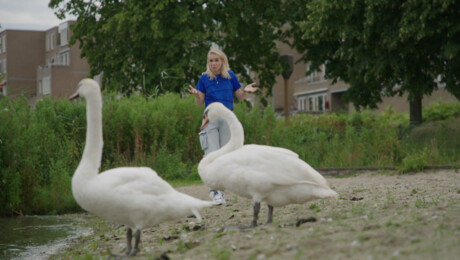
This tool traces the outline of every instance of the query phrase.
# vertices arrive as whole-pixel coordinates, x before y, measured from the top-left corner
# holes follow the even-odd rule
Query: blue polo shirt
[[[214,102],[220,102],[228,108],[232,110],[234,106],[233,101],[233,93],[241,87],[241,85],[233,71],[229,70],[230,79],[224,78],[219,74],[215,79],[211,80],[207,74],[203,73],[198,82],[196,88],[198,90],[205,94],[205,107]]]

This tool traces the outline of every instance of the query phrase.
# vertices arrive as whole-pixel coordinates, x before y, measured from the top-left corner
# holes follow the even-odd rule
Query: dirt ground
[[[196,218],[188,217],[142,231],[141,251],[134,259],[335,259],[457,259],[460,254],[460,173],[453,170],[401,175],[386,173],[366,172],[347,177],[326,177],[332,188],[340,194],[339,200],[318,200],[300,205],[291,205],[274,209],[274,222],[268,225],[264,224],[267,212],[266,204],[262,205],[259,222],[260,226],[256,228],[243,230],[225,230],[225,226],[250,223],[252,216],[252,202],[226,191],[227,205],[210,208],[201,212],[203,219],[202,223],[196,223]],[[55,259],[76,259],[107,258],[111,253],[122,254],[125,249],[125,229],[110,224],[96,217],[84,214],[82,224],[93,226],[94,231],[92,235],[75,240],[65,251],[51,258]],[[208,190],[203,184],[176,188],[183,192],[202,199],[208,199]]]

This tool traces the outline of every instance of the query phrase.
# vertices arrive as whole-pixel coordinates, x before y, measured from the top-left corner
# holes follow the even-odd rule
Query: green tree
[[[104,72],[104,86],[113,89],[128,92],[140,86],[146,94],[151,94],[156,91],[165,89],[179,92],[185,81],[190,81],[203,71],[203,58],[210,44],[205,41],[204,24],[212,24],[211,18],[205,16],[203,7],[195,1],[186,0],[182,1],[161,0],[157,1],[119,1],[107,0],[95,1],[73,0],[69,1],[59,0],[51,0],[49,6],[53,8],[58,8],[57,15],[61,17],[68,13],[78,17],[77,21],[72,28],[73,33],[71,44],[79,41],[83,56],[87,59],[90,65],[92,76]]]
[[[51,0],[49,6],[56,10],[57,17],[62,17],[69,13],[79,18],[72,28],[73,34],[71,43],[79,42],[83,57],[87,57],[93,76],[104,71],[104,86],[127,92],[138,86],[142,86],[145,93],[152,93],[158,90],[179,92],[186,83],[194,83],[205,69],[206,55],[211,45],[215,43],[222,47],[229,57],[231,69],[240,74],[242,81],[251,81],[249,71],[256,73],[261,87],[270,88],[275,81],[275,77],[281,73],[281,67],[275,41],[279,36],[278,28],[283,24],[282,14],[279,10],[282,0],[258,1],[202,0],[164,0],[150,1],[132,0],[128,1],[112,0],[86,1],[82,0]]]
[[[423,96],[428,95],[438,88],[437,79],[456,97],[460,99],[460,24],[458,19],[460,3],[454,0],[434,1],[423,0],[419,1],[387,0],[369,1],[313,0],[311,1],[302,1],[306,7],[300,15],[304,17],[292,27],[290,33],[295,38],[294,46],[304,53],[303,60],[312,62],[312,67],[316,68],[322,64],[327,64],[326,77],[336,81],[341,80],[351,85],[345,97],[357,107],[366,107],[375,108],[377,103],[382,102],[382,95],[401,95],[407,91],[410,104],[410,120],[412,125],[422,123],[421,102]]]

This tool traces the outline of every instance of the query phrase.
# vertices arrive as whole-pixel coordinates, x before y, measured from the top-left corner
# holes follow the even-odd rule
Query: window
[[[59,53],[58,57],[57,58],[58,62],[56,62],[60,65],[66,65],[68,66],[70,64],[69,59],[70,55],[69,50],[66,50],[66,51]]]
[[[307,81],[310,82],[314,82],[316,77],[317,72],[315,71],[312,72],[312,73],[307,76]],[[311,66],[310,64],[305,65],[308,67],[306,69],[308,73],[309,69],[310,71]]]
[[[305,96],[303,96],[298,98],[298,109],[300,112],[304,112],[307,111],[307,97]]]
[[[309,95],[308,98],[308,111],[311,112],[320,112],[324,111],[329,110],[329,103],[327,95],[327,93],[320,93],[318,94]]]
[[[54,49],[55,43],[55,33],[53,32],[49,33],[48,33],[45,38],[46,42],[45,45],[46,43],[46,51],[49,51]]]
[[[310,82],[320,82],[325,80],[325,75],[326,67],[324,64],[320,66],[320,70],[318,71],[316,70],[307,76],[307,81]],[[309,71],[311,68],[311,64],[307,64],[306,70]]]
[[[63,23],[59,25],[60,44],[60,46],[64,46],[68,44],[68,23]]]

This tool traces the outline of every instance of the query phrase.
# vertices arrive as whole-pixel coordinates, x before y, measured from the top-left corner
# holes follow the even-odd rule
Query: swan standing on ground
[[[127,255],[135,255],[139,250],[139,244],[142,228],[153,226],[165,221],[179,218],[193,213],[200,222],[202,218],[197,210],[214,205],[211,201],[203,201],[177,191],[160,177],[152,169],[145,167],[124,167],[111,169],[98,174],[101,162],[103,147],[102,124],[102,99],[99,86],[93,79],[83,79],[78,85],[78,91],[70,98],[85,97],[87,105],[87,122],[86,143],[81,161],[72,178],[72,190],[74,198],[81,207],[91,213],[114,223],[127,226]],[[133,230],[135,239],[133,248],[131,245]]]
[[[315,199],[332,197],[337,198],[338,194],[330,188],[325,178],[305,162],[298,158],[297,154],[287,149],[262,145],[244,145],[244,135],[243,128],[234,113],[221,104],[216,102],[209,105],[205,110],[203,126],[209,121],[219,118],[226,120],[230,128],[231,136],[230,141],[220,149],[209,154],[200,161],[198,168],[200,177],[208,187],[218,190],[228,190],[240,196],[252,199],[254,203],[254,214],[250,227],[256,227],[261,202],[265,201],[269,207],[267,223],[272,223],[273,208],[295,203],[300,204]]]

